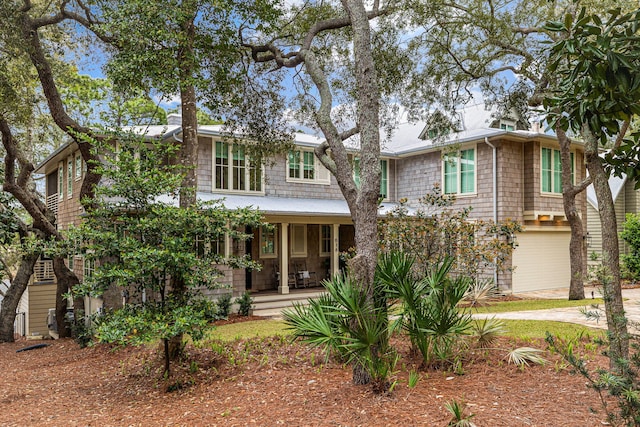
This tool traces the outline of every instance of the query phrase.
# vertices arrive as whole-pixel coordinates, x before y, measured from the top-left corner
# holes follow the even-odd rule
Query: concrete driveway
[[[592,327],[606,329],[607,326],[604,311],[604,304],[599,304],[602,311],[602,316],[597,323],[595,320],[587,320],[584,315],[580,313],[580,307],[561,308],[544,310],[535,310],[512,312],[489,314],[473,314],[474,318],[494,317],[500,319],[525,320],[538,320],[559,321],[580,324]],[[623,289],[624,306],[627,316],[630,321],[640,322],[640,289]],[[522,293],[514,294],[517,296],[525,298],[544,299],[568,299],[569,288],[561,289]],[[589,287],[585,287],[585,295],[588,299],[584,300],[584,307],[589,308],[592,291],[595,298],[602,297],[599,288]]]

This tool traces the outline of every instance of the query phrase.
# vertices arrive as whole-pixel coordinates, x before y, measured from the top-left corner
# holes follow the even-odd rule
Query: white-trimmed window
[[[63,162],[59,162],[58,167],[58,195],[60,199],[62,199],[64,195],[64,175]]]
[[[260,227],[260,258],[277,258],[277,244],[276,227]]]
[[[289,152],[287,158],[287,182],[303,182],[323,184],[330,184],[330,173],[321,163],[315,155],[313,151],[298,149]]]
[[[75,180],[79,180],[82,176],[83,171],[82,160],[81,154],[79,152],[75,154]]]
[[[84,257],[83,260],[83,278],[86,279],[91,278],[95,270],[95,260]]]
[[[321,256],[331,256],[331,242],[332,226],[325,224],[320,225],[319,254]]]
[[[248,192],[263,192],[262,175],[262,167],[260,162],[253,161],[246,152],[246,148],[240,144],[236,144],[220,141],[216,141],[214,145],[214,151],[213,155],[214,165],[214,175],[213,180],[214,190],[222,190]]]
[[[384,200],[388,199],[388,160],[382,158],[380,161],[381,176],[380,183],[380,195]],[[358,188],[360,187],[360,171],[359,158],[355,157],[353,160],[353,167],[354,179],[355,183]]]
[[[71,199],[73,192],[73,157],[69,156],[67,160],[67,197]]]
[[[512,120],[505,119],[501,119],[499,124],[499,128],[502,130],[511,131],[515,131],[516,127],[516,122]]]
[[[443,184],[444,194],[474,194],[476,191],[476,147],[461,150],[455,153],[448,153],[443,158]]]
[[[307,257],[307,226],[304,224],[292,224],[290,227],[290,249],[292,257]]]
[[[228,247],[227,242],[227,235],[222,235],[217,238],[213,240],[205,237],[196,236],[196,250],[198,257],[203,257],[210,254],[219,255],[225,257],[227,256],[226,248]]]
[[[545,147],[541,147],[541,190],[543,193],[562,194],[562,172],[560,151],[555,149]],[[571,161],[571,179],[572,183],[575,183],[575,157],[573,152],[570,153]]]

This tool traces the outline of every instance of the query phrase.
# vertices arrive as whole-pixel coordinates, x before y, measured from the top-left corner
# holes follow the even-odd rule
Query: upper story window
[[[329,172],[320,162],[315,155],[313,151],[300,149],[289,152],[287,158],[287,182],[302,182],[324,184],[330,184],[330,176]]]
[[[562,172],[560,150],[543,147],[541,149],[541,191],[544,193],[562,194]],[[575,184],[575,168],[574,153],[570,153],[571,161],[571,182]]]
[[[445,194],[474,194],[476,190],[476,150],[475,147],[462,150],[455,153],[446,154],[443,158],[443,178],[444,184],[443,186]]]
[[[58,195],[60,199],[62,199],[64,194],[64,175],[63,162],[59,162],[58,167]]]
[[[81,154],[79,152],[75,154],[75,180],[79,180],[82,176],[83,171],[82,160]]]
[[[68,157],[67,162],[67,197],[71,199],[73,192],[73,157]]]
[[[511,131],[515,131],[516,125],[515,121],[502,119],[500,121],[499,128],[502,130]]]
[[[388,199],[388,160],[382,158],[380,161],[381,176],[380,183],[380,196],[384,199]],[[360,187],[360,171],[359,158],[353,158],[353,165],[354,179],[355,183],[358,188]]]
[[[238,144],[228,143],[221,141],[216,141],[214,145],[214,151],[213,155],[214,159],[214,190],[222,190],[252,192],[263,192],[262,173],[262,167],[260,162],[252,160],[246,152],[246,148]]]

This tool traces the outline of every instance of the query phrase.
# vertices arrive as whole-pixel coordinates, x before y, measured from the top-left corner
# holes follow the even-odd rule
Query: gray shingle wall
[[[342,199],[343,197],[341,192],[334,177],[331,176],[331,185],[319,184],[311,184],[295,182],[286,182],[287,170],[285,156],[280,154],[274,160],[274,164],[265,166],[265,194],[269,196],[307,198],[315,198]]]

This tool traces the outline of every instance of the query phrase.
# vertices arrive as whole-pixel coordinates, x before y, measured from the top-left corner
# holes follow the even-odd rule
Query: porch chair
[[[296,272],[295,276],[297,284],[298,284],[304,287],[315,286],[317,285],[317,276],[315,271],[308,271],[306,264],[306,260],[298,263],[294,263],[294,269]]]
[[[280,286],[280,277],[279,264],[276,260],[275,262],[274,260],[273,265],[274,274],[276,282],[276,286]],[[296,274],[290,270],[288,274],[288,284],[290,287],[292,286],[297,288],[297,285]]]

